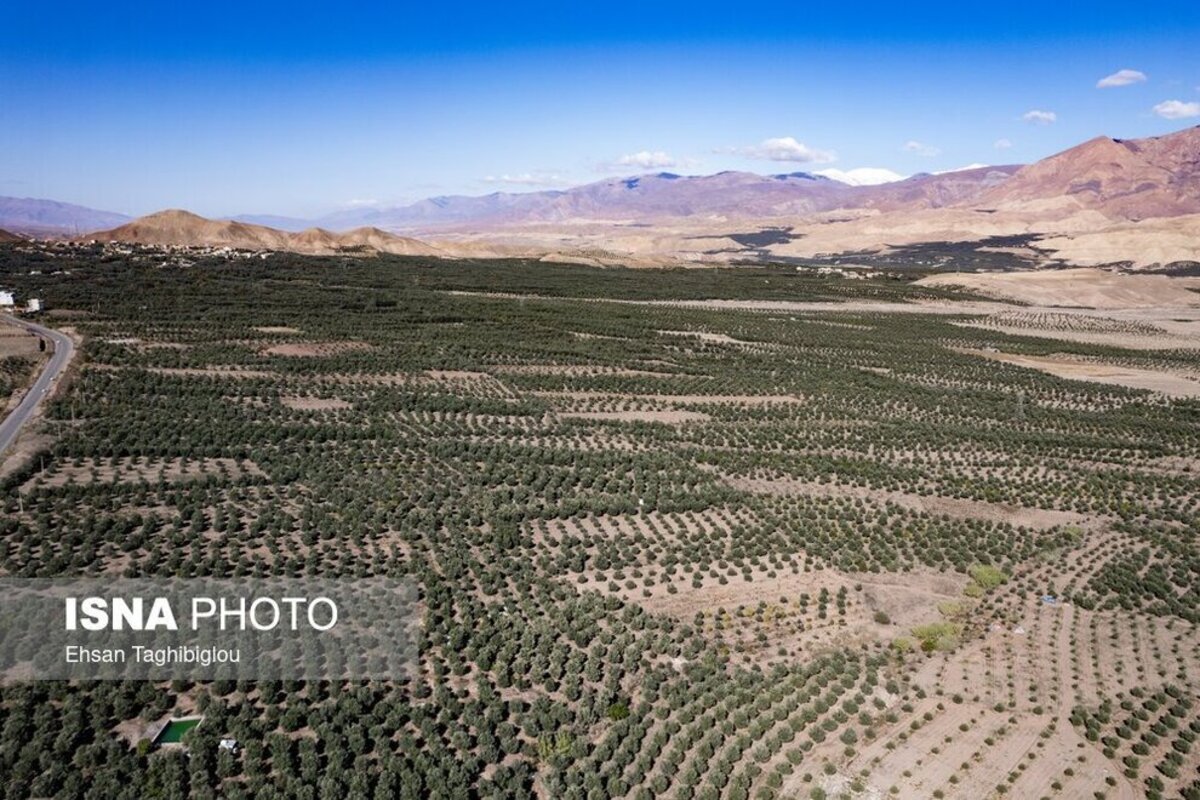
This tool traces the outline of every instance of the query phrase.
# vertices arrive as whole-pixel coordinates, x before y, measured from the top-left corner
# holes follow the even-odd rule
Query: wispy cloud
[[[1057,122],[1057,114],[1052,111],[1033,109],[1022,115],[1022,119],[1027,122],[1042,125],[1048,125]]]
[[[1147,80],[1146,74],[1138,70],[1126,69],[1122,69],[1099,80],[1096,85],[1097,88],[1113,88],[1126,86],[1144,82]]]
[[[644,169],[652,169],[672,167],[677,166],[679,162],[669,154],[663,151],[653,151],[643,150],[635,153],[623,155],[614,162],[614,166],[625,167],[636,167]]]
[[[639,170],[643,171],[674,168],[689,168],[698,166],[700,162],[694,158],[686,157],[676,157],[665,151],[642,150],[637,152],[623,155],[612,161],[607,161],[596,164],[594,168],[597,173],[626,173]]]
[[[940,148],[914,140],[909,140],[901,148],[904,152],[913,153],[925,157],[935,157],[941,153]]]
[[[993,147],[998,150],[1005,150],[1013,147],[1012,141],[1006,138],[1001,138],[994,141]]]
[[[1168,100],[1153,106],[1154,113],[1163,118],[1173,120],[1192,118],[1200,116],[1200,102],[1186,102],[1178,100]]]
[[[728,149],[718,152],[732,152],[747,158],[782,162],[805,163],[830,163],[836,160],[836,152],[812,148],[792,137],[769,138],[758,144],[744,147]]]
[[[862,167],[849,170],[843,170],[832,168],[819,171],[816,174],[854,186],[862,186],[883,184],[902,180],[907,177],[885,168]]]
[[[538,171],[514,174],[490,175],[483,178],[482,182],[490,184],[544,187],[561,186],[567,182],[565,178],[555,173]]]

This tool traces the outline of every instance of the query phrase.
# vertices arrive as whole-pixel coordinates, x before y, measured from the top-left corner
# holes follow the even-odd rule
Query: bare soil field
[[[980,350],[964,350],[959,351],[995,361],[1043,371],[1061,378],[1113,385],[1159,393],[1172,397],[1200,397],[1200,381],[1186,375],[1165,371],[1161,372],[1082,360],[1068,356],[1031,356]]]
[[[351,408],[352,404],[345,400],[337,398],[328,398],[297,396],[286,396],[281,398],[281,402],[287,407],[295,410],[312,411],[342,410]]]
[[[982,294],[1035,306],[1110,309],[1193,307],[1200,305],[1200,295],[1190,290],[1200,285],[1200,279],[1167,277],[1163,275],[1131,274],[1095,269],[1066,269],[1032,272],[939,274],[921,279],[918,284],[930,286],[960,286]]]
[[[371,345],[365,342],[355,341],[288,343],[269,346],[262,350],[263,354],[288,357],[328,357],[353,352],[363,352],[371,349]]]
[[[917,624],[938,619],[937,604],[944,601],[961,599],[966,580],[958,576],[927,572],[880,574],[843,573],[828,569],[818,569],[794,574],[785,574],[772,578],[762,572],[749,581],[737,577],[723,584],[718,581],[706,582],[702,588],[681,587],[677,593],[654,592],[652,597],[639,599],[631,592],[629,599],[652,611],[666,613],[689,620],[698,612],[711,613],[723,608],[729,610],[756,605],[761,601],[776,602],[780,597],[797,598],[803,593],[815,598],[823,588],[834,592],[846,586],[860,610],[846,621],[851,628],[866,628],[883,638],[890,638]],[[887,623],[875,623],[871,617],[877,610],[887,613],[891,621]],[[837,627],[847,627],[834,620],[830,621]]]
[[[24,330],[0,323],[0,358],[16,357],[35,358],[40,355],[39,342],[38,337],[30,334]]]

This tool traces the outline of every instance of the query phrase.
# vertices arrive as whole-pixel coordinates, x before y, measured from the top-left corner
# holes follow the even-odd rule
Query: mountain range
[[[667,172],[604,180],[569,189],[514,194],[498,192],[484,196],[451,196],[430,198],[410,205],[380,209],[356,209],[339,212],[321,220],[322,224],[334,229],[352,225],[371,225],[391,230],[426,233],[466,226],[564,222],[574,220],[641,221],[651,219],[709,216],[749,218],[805,215],[837,208],[861,208],[938,207],[968,198],[1009,178],[1020,166],[997,166],[936,175],[922,174],[897,182],[860,187],[806,172],[767,175],[730,171],[704,176],[684,176]]]
[[[932,241],[967,242],[1020,234],[1032,240],[1034,257],[1064,263],[1166,264],[1200,259],[1200,132],[1200,125],[1160,137],[1127,140],[1099,137],[1029,165],[977,167],[861,187],[806,172],[765,175],[737,171],[688,177],[667,172],[603,180],[564,190],[429,198],[403,207],[346,209],[314,220],[249,214],[226,220],[210,220],[182,211],[161,212],[132,221],[123,215],[47,201],[0,198],[0,226],[18,233],[161,244],[194,244],[321,253],[361,250],[424,255],[478,255],[490,252],[618,262],[623,258],[699,261],[823,255],[881,250]],[[788,231],[748,245],[759,230]]]
[[[50,200],[30,198],[0,197],[0,227],[11,232],[37,236],[77,235],[122,224],[131,220],[128,215],[106,211]]]
[[[979,168],[938,174],[921,174],[892,183],[859,186],[804,172],[770,175],[730,171],[704,176],[684,176],[667,172],[604,180],[569,189],[522,193],[497,192],[482,196],[445,196],[429,198],[409,205],[386,208],[367,207],[344,210],[313,219],[261,214],[242,214],[228,218],[229,222],[298,233],[312,227],[341,232],[366,227],[390,231],[429,233],[464,226],[552,223],[575,219],[632,220],[715,215],[744,218],[802,215],[838,208],[890,209],[939,207],[973,197],[982,190],[1001,183],[1021,168],[1017,165]],[[125,215],[43,200],[0,198],[0,224],[14,231],[36,235],[77,235],[120,226],[133,220]]]

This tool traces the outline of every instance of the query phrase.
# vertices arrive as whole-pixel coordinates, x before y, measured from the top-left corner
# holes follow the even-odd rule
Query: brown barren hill
[[[394,235],[374,228],[362,228],[341,234],[318,228],[311,228],[295,234],[264,226],[226,220],[211,220],[183,210],[168,210],[143,217],[113,229],[90,234],[82,238],[106,242],[120,242],[158,246],[223,247],[246,250],[275,250],[321,255],[358,251],[381,252],[405,255],[447,255],[444,251],[415,239]]]
[[[173,246],[227,247],[252,250],[263,249],[286,250],[290,237],[287,233],[266,227],[231,221],[211,220],[184,210],[172,209],[142,217],[112,229],[89,234],[83,238],[106,242],[122,242],[148,245]]]
[[[0,229],[0,243],[12,243],[24,241],[23,237],[17,235],[6,230]]]
[[[374,227],[360,227],[338,235],[338,240],[342,248],[359,248],[398,255],[447,255],[443,250],[414,238],[395,235]]]
[[[1071,211],[1081,209],[1095,210],[1110,218],[1133,220],[1200,213],[1200,125],[1161,137],[1127,140],[1098,137],[1075,147],[1022,168],[1009,180],[985,192],[971,205],[1007,210]]]

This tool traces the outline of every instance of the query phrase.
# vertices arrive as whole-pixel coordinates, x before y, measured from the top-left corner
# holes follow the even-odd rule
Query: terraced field
[[[50,268],[29,250],[5,252],[2,281],[42,296],[84,336],[81,371],[46,412],[51,444],[10,471],[0,487],[0,570],[13,576],[409,575],[419,583],[424,612],[419,675],[408,683],[28,683],[0,687],[0,791],[5,797],[620,798],[1071,798],[1200,797],[1200,548],[1200,407],[1194,397],[1063,377],[989,355],[1067,358],[1177,376],[1200,375],[1200,348],[1117,347],[1106,336],[1154,337],[1152,322],[1068,317],[897,280],[846,281],[779,267],[654,272],[530,263],[275,257],[160,269],[155,259],[102,259],[84,248]],[[138,747],[136,731],[157,720],[204,713],[184,751]],[[242,743],[236,753],[215,746],[226,735]]]

